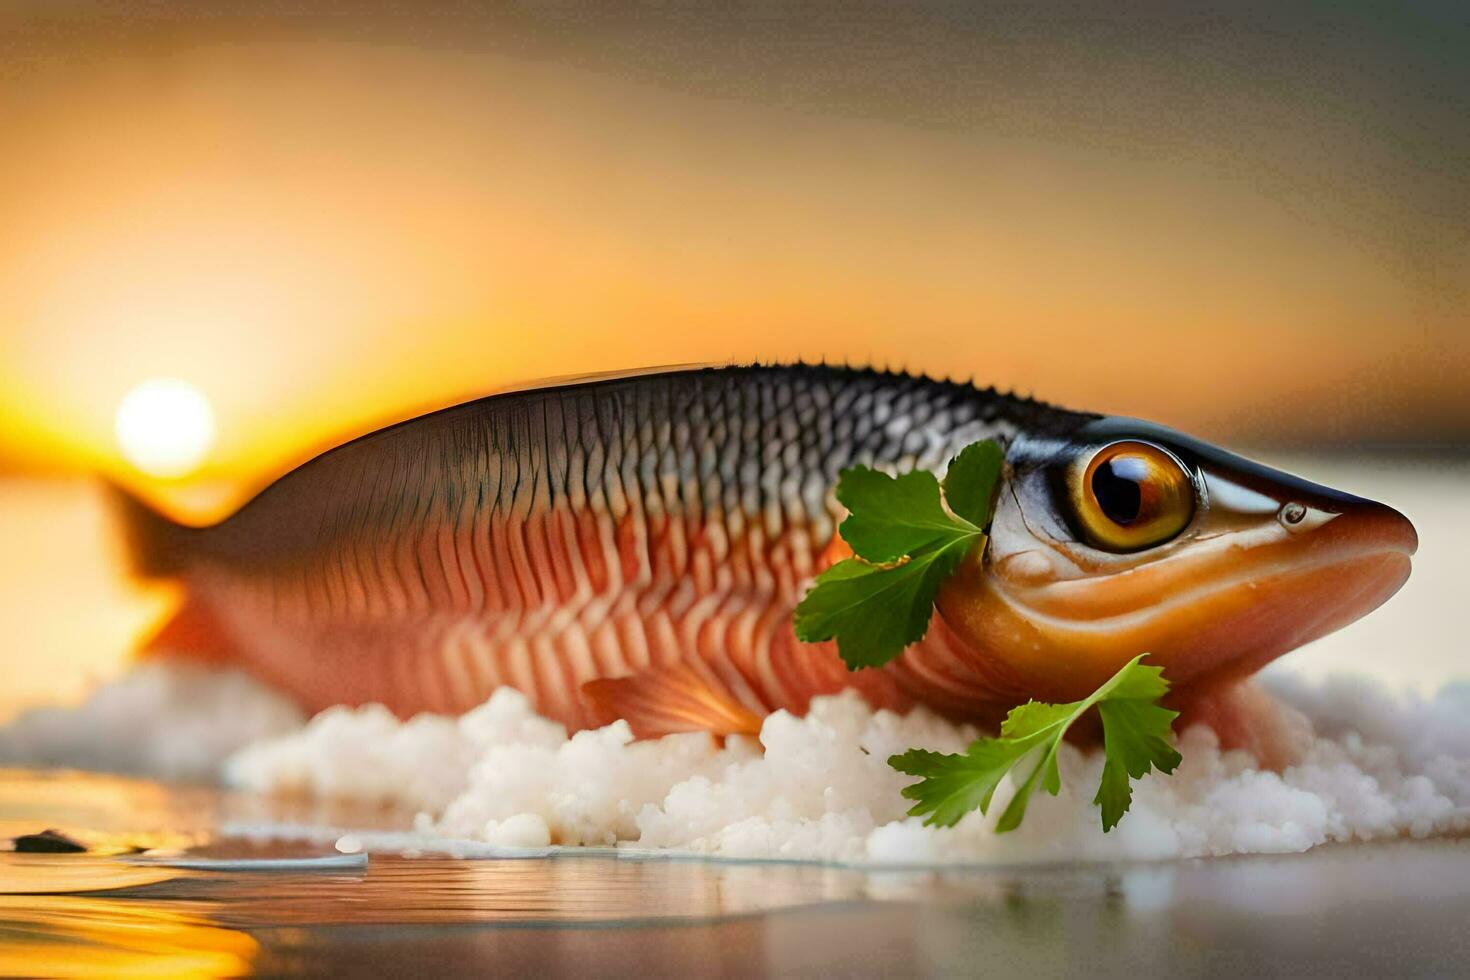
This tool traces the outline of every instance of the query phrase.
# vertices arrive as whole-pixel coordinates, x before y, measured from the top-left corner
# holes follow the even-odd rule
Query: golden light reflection
[[[258,943],[246,933],[213,925],[205,917],[162,905],[127,900],[68,895],[0,895],[0,976],[151,978],[239,976],[250,973],[250,964],[258,952]]]

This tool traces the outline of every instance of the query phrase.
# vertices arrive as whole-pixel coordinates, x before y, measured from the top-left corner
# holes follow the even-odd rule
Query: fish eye
[[[1152,444],[1134,441],[1120,441],[1100,448],[1083,465],[1074,469],[1070,485],[1072,504],[1080,530],[1089,545],[1111,552],[1131,552],[1161,544],[1177,536],[1190,522],[1195,512],[1195,491],[1193,481],[1182,463],[1170,452]]]

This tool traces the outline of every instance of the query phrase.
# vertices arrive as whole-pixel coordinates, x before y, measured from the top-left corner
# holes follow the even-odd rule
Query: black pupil
[[[1138,519],[1142,502],[1140,484],[1147,478],[1148,464],[1141,459],[1124,455],[1110,459],[1095,468],[1092,477],[1092,491],[1104,514],[1111,520],[1120,525],[1128,525]]]

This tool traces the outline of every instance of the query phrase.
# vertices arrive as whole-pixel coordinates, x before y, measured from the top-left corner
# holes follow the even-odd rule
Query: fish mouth
[[[1244,554],[1198,570],[1213,580],[1193,588],[1185,587],[1161,604],[1161,608],[1142,617],[1137,629],[1153,662],[1164,666],[1176,688],[1211,681],[1225,681],[1249,675],[1276,658],[1335,631],[1371,613],[1399,591],[1409,577],[1416,541],[1359,540],[1311,548],[1311,554]],[[1358,530],[1345,522],[1344,528],[1357,537]]]
[[[1027,581],[1006,575],[1004,566],[988,570],[976,585],[988,593],[984,603],[951,604],[967,634],[983,629],[998,637],[1007,628],[1014,641],[1002,656],[1021,681],[1052,698],[1077,699],[1095,688],[1131,657],[1147,652],[1151,663],[1162,665],[1175,688],[1228,680],[1254,672],[1276,657],[1355,621],[1387,601],[1408,579],[1418,539],[1412,524],[1401,513],[1374,501],[1339,496],[1283,506],[1273,518],[1216,530],[1163,557],[1114,574]]]

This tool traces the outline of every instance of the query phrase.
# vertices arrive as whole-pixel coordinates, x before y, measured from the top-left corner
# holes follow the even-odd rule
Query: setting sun
[[[125,457],[140,470],[154,477],[171,478],[186,476],[196,469],[213,446],[215,435],[214,414],[207,398],[198,388],[186,382],[169,379],[153,379],[137,385],[120,401],[115,418],[115,431],[119,446]]]

